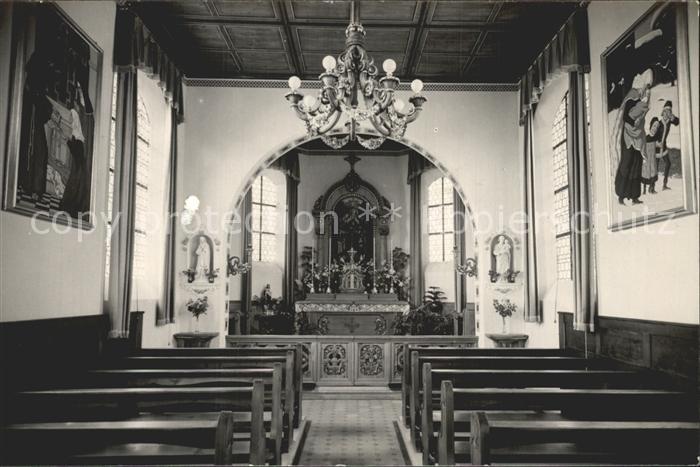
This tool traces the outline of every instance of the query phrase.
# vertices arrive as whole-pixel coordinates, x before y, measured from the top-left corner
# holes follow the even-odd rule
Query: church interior
[[[700,456],[700,240],[699,13],[698,2],[611,1],[321,0],[184,0],[139,2],[109,1],[0,2],[0,179],[0,327],[1,361],[0,462],[4,465],[72,464],[415,465],[696,465]]]

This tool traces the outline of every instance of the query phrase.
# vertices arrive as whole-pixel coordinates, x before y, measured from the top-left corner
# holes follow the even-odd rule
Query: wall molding
[[[239,79],[195,78],[186,78],[184,81],[186,86],[195,87],[236,88],[256,88],[279,89],[288,89],[288,84],[286,80]],[[519,83],[425,83],[423,90],[431,92],[515,92],[519,90]],[[319,81],[312,81],[306,80],[302,82],[302,89],[320,89],[321,86]],[[410,91],[410,83],[406,82],[399,85],[398,89],[402,91]]]

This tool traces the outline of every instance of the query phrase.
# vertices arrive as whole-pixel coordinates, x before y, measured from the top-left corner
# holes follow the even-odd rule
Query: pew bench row
[[[638,463],[641,458],[693,462],[698,431],[693,395],[666,386],[666,382],[653,379],[649,373],[617,368],[610,361],[582,358],[552,350],[534,349],[533,355],[527,355],[528,349],[509,350],[489,349],[485,352],[474,349],[440,349],[410,348],[411,370],[402,390],[407,394],[403,421],[408,424],[413,445],[422,453],[423,464],[451,465],[456,463],[531,462],[536,464],[572,462]],[[656,458],[643,449],[635,449],[634,434],[645,440],[658,439],[668,443],[669,449],[656,447]]]
[[[7,405],[9,422],[1,428],[4,448],[0,461],[15,464],[39,463],[66,464],[233,464],[281,464],[281,455],[288,450],[293,438],[295,421],[298,427],[301,408],[300,353],[296,347],[281,348],[213,349],[209,352],[192,352],[199,349],[155,349],[107,361],[103,367],[39,388],[34,387],[15,393]]]

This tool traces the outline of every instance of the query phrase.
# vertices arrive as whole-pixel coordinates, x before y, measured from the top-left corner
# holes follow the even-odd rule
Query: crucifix
[[[350,334],[354,334],[355,331],[359,328],[360,324],[355,322],[354,317],[350,317],[349,321],[345,321],[344,326],[349,330]]]
[[[350,262],[353,263],[354,263],[354,256],[357,252],[352,246],[348,251],[348,252],[350,255]]]

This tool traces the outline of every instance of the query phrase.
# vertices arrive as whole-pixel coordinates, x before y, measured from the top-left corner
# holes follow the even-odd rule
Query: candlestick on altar
[[[314,268],[314,249],[312,244],[311,253],[311,282],[310,293],[315,293],[315,287],[314,283],[315,279]]]
[[[326,292],[328,294],[332,293],[331,288],[331,267],[332,245],[332,236],[329,236],[328,253],[328,282]]]
[[[377,293],[376,284],[376,268],[377,264],[376,257],[376,234],[373,238],[373,281],[372,294],[376,294]]]

